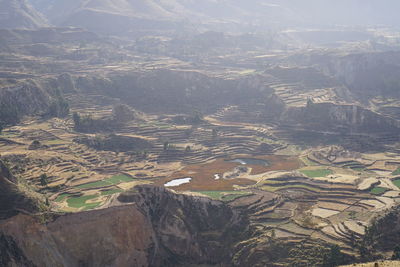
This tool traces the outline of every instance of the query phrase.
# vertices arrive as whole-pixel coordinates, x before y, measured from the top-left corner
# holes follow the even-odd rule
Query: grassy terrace
[[[285,189],[303,189],[317,193],[321,191],[319,188],[314,187],[307,185],[303,184],[305,185],[288,185],[276,186],[278,185],[273,186],[269,185],[265,185],[259,188],[265,191],[274,192]]]
[[[366,171],[366,168],[358,167],[352,167],[351,169],[354,171],[361,172]]]
[[[15,138],[19,136],[21,134],[17,133],[8,131],[5,131],[0,133],[0,138]]]
[[[91,195],[83,195],[81,196],[68,193],[63,193],[57,196],[57,198],[53,201],[60,203],[65,201],[68,207],[83,210],[88,210],[93,209],[101,205],[103,203],[98,199],[101,197],[108,196],[122,192],[124,191],[119,188],[114,188],[110,189],[104,190]],[[134,179],[125,175],[116,175],[102,181],[98,181],[77,186],[77,188],[83,189],[87,189],[99,187],[103,187],[110,186],[125,182],[129,182]]]
[[[67,143],[65,140],[55,139],[57,140],[49,140],[45,142],[45,144],[50,145],[59,145]]]
[[[89,203],[85,203],[88,201],[94,199],[98,197],[98,195],[87,195],[83,196],[79,196],[73,197],[68,198],[67,202],[69,207],[76,208],[83,208],[83,206],[85,210],[94,208],[100,205],[101,203],[102,202]]]
[[[329,175],[333,174],[333,171],[328,169],[318,169],[314,170],[300,170],[300,172],[307,176],[311,178],[325,177]]]
[[[400,188],[400,179],[397,179],[393,181],[393,185],[394,184],[398,187]]]
[[[388,189],[380,187],[375,187],[371,189],[370,192],[371,193],[375,195],[380,195],[386,192]]]
[[[234,200],[239,197],[252,194],[250,192],[240,191],[197,191],[197,193],[200,193],[209,197],[216,200],[226,201],[230,201]]]
[[[120,189],[112,189],[110,190],[102,191],[101,194],[103,196],[111,195],[116,194],[124,191]]]
[[[300,159],[305,165],[310,166],[318,166],[318,165],[317,163],[312,161],[309,159],[307,158],[309,157],[303,156],[305,157],[300,157]]]
[[[285,189],[303,189],[314,192],[319,192],[322,190],[319,188],[314,186],[307,183],[296,182],[292,181],[289,182],[281,181],[271,179],[269,180],[264,180],[259,188],[265,191],[274,192]]]
[[[116,175],[107,179],[99,181],[88,183],[76,186],[76,188],[83,189],[95,188],[104,187],[112,185],[116,185],[120,183],[129,182],[130,182],[134,179],[125,175]]]
[[[393,175],[400,175],[400,167],[391,174]]]
[[[137,126],[142,127],[153,127],[161,129],[165,129],[172,128],[173,126],[173,125],[168,123],[162,122],[148,122],[140,124]]]
[[[99,193],[92,195],[88,195],[78,196],[67,193],[60,194],[54,201],[59,203],[62,202],[66,200],[67,205],[72,208],[80,209],[83,208],[82,210],[89,210],[97,207],[103,203],[99,201],[87,203],[88,201],[93,200],[100,197],[101,196],[107,196],[123,192],[123,190],[118,188],[114,188],[116,189],[111,189],[102,191]]]
[[[55,202],[61,202],[65,200],[65,198],[66,198],[71,194],[65,193],[61,193],[63,194],[58,195],[56,199],[55,198]]]

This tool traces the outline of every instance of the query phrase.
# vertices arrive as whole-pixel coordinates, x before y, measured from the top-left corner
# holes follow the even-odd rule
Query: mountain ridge
[[[46,26],[48,25],[46,19],[38,12],[25,0],[0,0],[0,28],[5,28],[9,29],[16,28],[31,29],[35,29]]]
[[[400,25],[400,21],[396,20],[394,16],[386,16],[378,15],[383,13],[393,14],[393,10],[400,5],[395,1],[391,0],[377,1],[373,0],[363,1],[356,0],[346,1],[339,0],[334,2],[325,0],[321,1],[310,0],[306,1],[287,0],[281,1],[272,0],[264,1],[253,0],[249,1],[238,0],[228,1],[219,0],[215,1],[208,0],[199,2],[190,0],[161,0],[157,1],[151,0],[84,0],[63,1],[45,0],[30,0],[33,6],[45,15],[54,25],[77,26],[70,18],[84,11],[90,11],[96,13],[105,13],[134,18],[157,20],[189,21],[201,24],[222,22],[226,23],[253,24],[258,23],[276,27],[295,27],[299,25],[306,25],[311,26],[320,24],[326,26],[349,24],[356,26],[362,24],[395,24]]]

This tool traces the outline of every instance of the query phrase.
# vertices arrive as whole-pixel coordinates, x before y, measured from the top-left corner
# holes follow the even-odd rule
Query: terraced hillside
[[[80,211],[107,207],[115,202],[118,194],[140,184],[154,184],[162,186],[172,183],[171,190],[185,194],[202,196],[226,202],[230,206],[247,215],[251,226],[268,235],[293,244],[320,242],[339,245],[342,252],[351,257],[357,256],[358,251],[354,249],[355,242],[364,235],[366,227],[374,215],[388,209],[397,203],[400,193],[397,170],[400,165],[400,157],[394,153],[369,153],[351,152],[339,146],[318,147],[303,149],[299,146],[279,139],[273,125],[268,127],[245,123],[230,122],[214,115],[205,118],[198,124],[193,125],[182,123],[173,116],[162,116],[142,114],[114,130],[112,136],[105,132],[82,133],[75,130],[72,118],[41,121],[31,120],[3,131],[1,142],[1,155],[13,168],[13,172],[49,199],[52,209],[62,211]],[[114,146],[109,149],[93,147],[79,141],[83,139],[102,141],[105,137],[113,141],[116,137],[135,138],[126,140],[143,140],[151,145],[146,149],[133,145],[127,150]],[[76,104],[72,110],[84,114],[96,114],[95,119],[112,116],[112,106],[95,105],[85,109],[83,104]],[[173,184],[183,178],[190,178],[189,182]]]

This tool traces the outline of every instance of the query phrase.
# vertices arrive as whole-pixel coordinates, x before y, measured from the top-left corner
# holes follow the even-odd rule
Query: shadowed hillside
[[[20,211],[33,212],[37,211],[37,203],[32,199],[28,197],[23,193],[19,191],[17,184],[17,180],[13,176],[3,162],[0,161],[0,219],[11,217],[19,213]]]

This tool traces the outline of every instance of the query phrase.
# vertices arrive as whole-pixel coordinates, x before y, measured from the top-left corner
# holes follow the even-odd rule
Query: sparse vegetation
[[[81,123],[81,116],[78,114],[80,113],[74,112],[72,116],[74,124],[74,128],[77,130],[78,129],[80,129],[81,125],[80,127]]]
[[[163,146],[163,150],[166,151],[168,150],[170,145],[169,142],[165,141],[167,142],[164,142]]]
[[[393,254],[391,259],[394,260],[400,260],[400,245],[397,245],[394,249]]]
[[[252,194],[251,193],[243,191],[198,191],[198,193],[208,196],[213,199],[225,201],[231,201],[239,197],[244,196]]]
[[[318,188],[310,186],[305,184],[287,185],[283,185],[279,186],[275,185],[269,185],[267,184],[261,187],[260,188],[260,189],[271,192],[274,192],[286,189],[304,189],[313,192],[319,192],[322,191]]]
[[[323,257],[323,261],[322,266],[330,267],[334,267],[342,265],[345,263],[345,259],[344,256],[341,251],[339,246],[337,245],[331,245],[329,251],[324,254]]]
[[[22,116],[20,109],[15,105],[13,105],[13,103],[9,101],[5,101],[5,102],[0,102],[0,118],[4,124],[15,124],[19,122],[21,120]]]
[[[48,109],[48,113],[47,114],[52,117],[66,117],[69,113],[69,105],[68,103],[60,93],[55,99],[51,101]]]
[[[123,123],[130,121],[134,119],[134,115],[133,112],[130,107],[124,104],[118,104],[113,106],[113,111],[112,109],[113,114],[113,118],[118,122]]]
[[[152,148],[152,144],[148,141],[144,139],[134,137],[111,134],[110,135],[104,136],[98,135],[92,138],[86,137],[78,138],[74,140],[75,142],[87,145],[98,150],[122,152],[134,151],[139,152]]]
[[[40,180],[40,185],[43,186],[47,186],[48,184],[48,178],[46,174],[41,174],[39,178]]]
[[[95,188],[99,188],[120,184],[118,183],[130,182],[134,179],[133,178],[123,175],[116,175],[109,178],[99,181],[88,183],[77,186],[77,188],[82,189]]]

